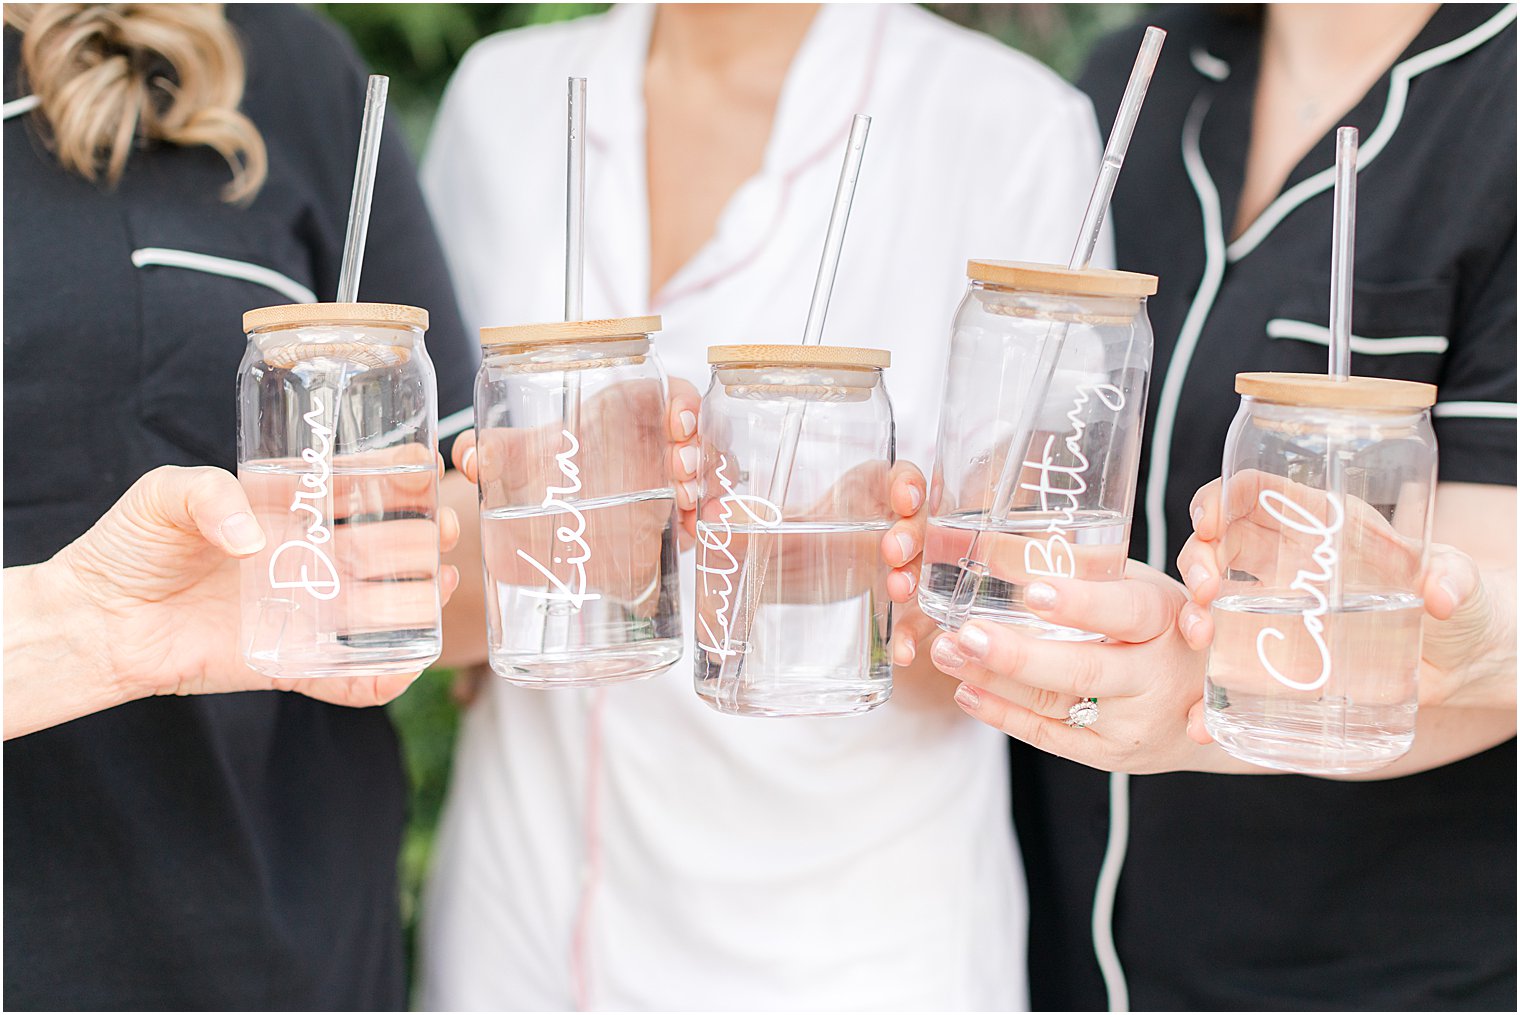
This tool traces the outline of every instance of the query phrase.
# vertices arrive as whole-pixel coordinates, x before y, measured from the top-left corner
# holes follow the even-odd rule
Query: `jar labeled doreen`
[[[1145,299],[1156,291],[1155,275],[996,261],[970,261],[970,284],[955,316],[929,501],[930,514],[919,603],[926,614],[948,629],[971,617],[1007,623],[1039,636],[1067,640],[1093,640],[1100,636],[1044,622],[1023,606],[1024,586],[1046,577],[1118,580],[1125,570],[1152,349]],[[962,580],[963,571],[985,565],[979,584]],[[955,604],[958,583],[964,600]]]
[[[891,358],[882,350],[790,345],[749,345],[711,347],[712,376],[701,414],[702,448],[696,577],[695,680],[697,695],[720,712],[757,716],[824,716],[862,713],[886,701],[891,692],[891,612],[885,584],[889,569],[880,556],[880,542],[891,523],[888,476],[895,457],[893,414],[881,374]]]
[[[669,447],[665,424],[666,381],[650,342],[660,318],[646,317],[482,328],[483,357],[475,393],[482,540],[490,664],[496,672],[514,683],[540,688],[597,685],[650,676],[670,667],[682,654],[675,499],[667,462]]]
[[[249,667],[274,677],[350,677],[417,673],[437,658],[441,650],[436,380],[424,343],[427,311],[410,306],[358,303],[279,306],[250,311],[243,317],[249,343],[239,373],[238,472],[268,543],[262,552],[241,562],[241,647]]]
[[[1423,610],[1421,590],[1433,509],[1438,454],[1429,415],[1437,390],[1429,384],[1377,378],[1332,379],[1318,374],[1238,374],[1241,405],[1227,438],[1222,475],[1222,585],[1211,607],[1214,630],[1205,686],[1206,725],[1213,738],[1232,755],[1267,767],[1316,774],[1358,773],[1385,765],[1407,752],[1414,738]]]

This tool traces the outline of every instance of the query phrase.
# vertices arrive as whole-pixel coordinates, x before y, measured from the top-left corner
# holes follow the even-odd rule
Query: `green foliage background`
[[[391,76],[390,105],[401,120],[414,152],[422,152],[441,93],[458,61],[475,41],[489,34],[533,24],[568,19],[605,10],[609,4],[334,3],[313,5],[347,29],[373,70]],[[459,714],[448,693],[452,675],[437,670],[426,675],[390,707],[401,732],[413,790],[410,823],[402,860],[403,908],[410,936],[414,931],[418,897],[432,849],[439,812],[444,799]],[[990,4],[923,4],[952,21],[987,33],[1038,58],[1069,79],[1079,72],[1085,55],[1100,36],[1135,18],[1146,4]]]

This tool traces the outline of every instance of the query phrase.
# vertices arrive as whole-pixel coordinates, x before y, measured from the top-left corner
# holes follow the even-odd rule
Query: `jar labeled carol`
[[[1152,352],[1152,336],[1145,301],[1157,288],[1155,275],[1002,261],[970,261],[967,268],[970,284],[954,319],[929,499],[929,518],[919,603],[925,613],[949,630],[974,617],[1009,624],[1035,635],[1064,640],[1096,640],[1100,635],[1047,623],[1024,608],[1023,589],[1032,582],[1051,577],[1117,581],[1125,570]]]
[[[248,666],[261,673],[284,678],[377,676],[416,673],[438,658],[441,649],[436,378],[423,341],[429,315],[420,308],[391,304],[331,303],[267,307],[243,315],[248,344],[238,377],[238,474],[268,541],[263,551],[241,562],[241,647]]]
[[[696,573],[695,684],[698,697],[721,712],[755,716],[826,716],[862,713],[885,702],[891,693],[889,569],[880,556],[880,540],[890,525],[889,473],[895,457],[893,413],[882,379],[890,353],[874,349],[786,345],[745,345],[711,347],[712,379],[701,409],[702,449]]]
[[[1429,415],[1437,390],[1428,384],[1390,379],[1245,372],[1235,382],[1242,402],[1228,434],[1222,472],[1222,584],[1211,607],[1214,630],[1205,683],[1205,725],[1216,741],[1235,757],[1271,768],[1315,774],[1354,773],[1382,767],[1407,752],[1414,738],[1423,610],[1422,587],[1433,511],[1438,453]]]

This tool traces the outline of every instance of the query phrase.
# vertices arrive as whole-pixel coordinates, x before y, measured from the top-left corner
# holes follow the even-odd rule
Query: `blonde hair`
[[[187,146],[208,146],[220,154],[232,169],[232,179],[221,191],[226,202],[250,201],[267,177],[267,152],[257,127],[238,110],[246,78],[241,48],[219,4],[6,4],[3,21],[22,32],[21,65],[27,86],[38,99],[46,142],[64,168],[89,180],[117,184],[137,139]]]

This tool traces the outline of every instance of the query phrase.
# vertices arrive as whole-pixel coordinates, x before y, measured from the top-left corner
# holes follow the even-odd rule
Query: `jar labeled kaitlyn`
[[[669,445],[665,427],[666,380],[650,340],[661,324],[658,316],[482,328],[483,358],[474,392],[490,666],[510,682],[533,687],[591,686],[647,677],[670,667],[682,654],[675,499],[668,466]]]
[[[441,653],[436,378],[424,344],[427,311],[402,305],[355,303],[278,306],[249,311],[243,318],[249,344],[239,372],[238,475],[268,540],[262,552],[241,562],[241,646],[249,667],[273,677],[350,677],[417,673]]]
[[[930,513],[919,602],[926,614],[949,630],[974,617],[1011,624],[1039,636],[1067,640],[1096,640],[1100,635],[1046,623],[1024,608],[1023,589],[1032,582],[1051,577],[1117,581],[1125,569],[1152,351],[1146,299],[1157,290],[1155,275],[999,261],[970,261],[970,285],[955,315],[929,500]]]
[[[1438,452],[1429,417],[1437,389],[1428,384],[1379,378],[1332,379],[1321,375],[1249,373],[1236,376],[1242,403],[1228,434],[1222,472],[1222,584],[1211,607],[1214,630],[1204,690],[1207,731],[1231,755],[1267,767],[1314,774],[1354,773],[1384,766],[1407,752],[1414,738],[1423,613],[1422,584],[1433,511]]]
[[[882,377],[890,353],[873,349],[787,345],[744,345],[711,347],[712,380],[701,409],[702,450],[696,574],[695,684],[698,697],[722,713],[758,716],[828,716],[861,713],[885,702],[891,693],[889,569],[880,556],[879,543],[890,524],[889,473],[895,457],[893,413]]]

